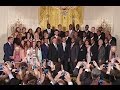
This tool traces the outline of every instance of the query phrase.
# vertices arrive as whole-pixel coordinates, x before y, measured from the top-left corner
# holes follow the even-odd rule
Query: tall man
[[[46,32],[49,34],[49,38],[50,38],[54,35],[54,31],[51,29],[51,25],[49,24],[47,24],[47,29],[43,31],[43,35],[45,31]]]
[[[3,57],[4,62],[8,61],[12,61],[13,51],[14,51],[13,42],[13,37],[8,37],[8,42],[4,44],[4,48],[3,46],[4,52],[4,59]]]
[[[66,43],[66,38],[64,37],[62,37],[62,43],[60,43],[58,48],[59,52],[59,57],[61,61],[60,61],[63,66],[64,70],[68,71],[68,59],[70,55],[69,54],[70,50],[69,52],[70,48],[69,50],[70,46],[70,45]]]
[[[49,46],[49,60],[52,60],[54,64],[55,63],[58,62],[58,48],[57,39],[58,38],[54,37],[52,38],[52,42]]]

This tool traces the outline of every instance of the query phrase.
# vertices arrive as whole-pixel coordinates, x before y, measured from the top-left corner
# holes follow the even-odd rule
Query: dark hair
[[[8,40],[12,38],[14,38],[10,36],[9,35]]]
[[[38,29],[42,30],[41,29],[40,27],[37,27],[35,33],[38,32]]]

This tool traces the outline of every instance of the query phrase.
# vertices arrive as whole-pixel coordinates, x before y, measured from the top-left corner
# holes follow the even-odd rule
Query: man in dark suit
[[[97,38],[98,40],[101,39],[104,41],[105,40],[105,36],[103,32],[101,32],[98,28],[97,34]]]
[[[73,69],[75,68],[77,62],[78,54],[78,49],[79,51],[78,46],[75,42],[75,38],[72,38],[71,41],[70,54],[70,69],[71,71],[69,72],[73,73]]]
[[[78,37],[82,38],[83,35],[81,34],[83,33],[80,28],[80,25],[78,23],[76,26],[76,30],[78,33]]]
[[[107,38],[108,38],[109,42],[109,45],[112,46],[116,46],[116,38],[111,36],[111,34],[109,34]]]
[[[13,51],[14,51],[13,42],[13,37],[8,37],[8,41],[5,45],[4,43],[4,49],[3,47],[4,51],[4,60],[3,58],[4,62],[7,61],[12,61]]]
[[[43,35],[45,31],[46,32],[49,34],[49,38],[52,38],[50,37],[54,36],[54,32],[51,28],[50,30],[51,26],[50,24],[47,24],[47,29],[43,31]]]
[[[99,65],[103,63],[105,63],[105,47],[103,45],[103,40],[101,38],[98,42],[99,47],[98,48],[98,59]]]
[[[62,29],[62,25],[60,24],[58,25],[59,37],[63,38],[61,37],[65,37],[65,33]]]
[[[72,45],[71,44],[71,38],[69,36],[69,31],[67,31],[65,32],[66,44]]]
[[[53,37],[52,40],[52,42],[49,46],[49,60],[52,60],[53,62],[54,63],[58,62],[58,46],[56,37]]]
[[[97,61],[98,57],[98,47],[95,43],[95,40],[93,39],[91,39],[91,45],[92,43],[91,47],[90,52],[91,50],[91,60],[94,61],[92,60]]]
[[[71,23],[69,26],[69,37],[72,38],[73,37],[74,33],[73,25]]]
[[[93,38],[95,40],[95,44],[97,44],[97,35],[96,37],[97,33],[96,35],[92,32],[90,33],[90,37],[91,41]]]
[[[48,54],[49,48],[48,39],[46,38],[45,37],[44,42],[41,47],[42,53],[42,58],[44,59],[48,59]]]
[[[83,40],[80,40],[79,43],[79,48],[78,55],[78,59],[76,60],[81,61],[85,61],[86,59],[87,49],[85,45],[84,44]]]
[[[108,39],[106,37],[104,43],[105,41],[105,61],[109,60],[110,48],[110,44],[109,46]]]
[[[69,52],[70,45],[66,44],[66,38],[64,36],[62,39],[62,43],[60,43],[58,48],[59,52],[59,55],[60,61],[63,66],[64,70],[68,71],[68,62],[69,54],[70,50]]]
[[[89,25],[86,25],[85,28],[86,29],[82,32],[85,32],[87,37],[87,38],[91,38],[90,37]]]

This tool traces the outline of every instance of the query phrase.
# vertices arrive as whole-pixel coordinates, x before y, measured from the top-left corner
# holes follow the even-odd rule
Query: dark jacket
[[[98,58],[98,47],[95,43],[93,46],[92,44],[90,51],[91,49],[91,59],[93,60],[97,60]]]
[[[78,61],[82,61],[84,58],[86,60],[87,49],[85,45],[80,46],[82,47],[79,46],[78,57]]]
[[[49,60],[52,60],[54,62],[58,62],[58,51],[55,47],[54,44],[50,44],[49,47]]]
[[[47,46],[44,44],[43,43],[41,47],[42,53],[42,58],[44,59],[48,59],[49,50],[49,46]]]
[[[12,44],[10,47],[9,43],[4,44],[4,48],[3,46],[4,52],[4,58],[2,58],[6,61],[12,60],[10,58],[10,56],[14,56],[13,55],[14,48]]]

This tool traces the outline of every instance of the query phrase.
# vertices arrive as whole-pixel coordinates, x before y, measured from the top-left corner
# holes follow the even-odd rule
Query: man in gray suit
[[[78,52],[79,48],[77,44],[75,42],[75,38],[72,38],[71,41],[70,56],[70,73],[73,73],[73,69],[75,68],[77,62]]]
[[[98,63],[100,64],[105,63],[105,47],[103,45],[103,40],[101,39],[99,39],[98,44],[99,45],[98,52]]]

